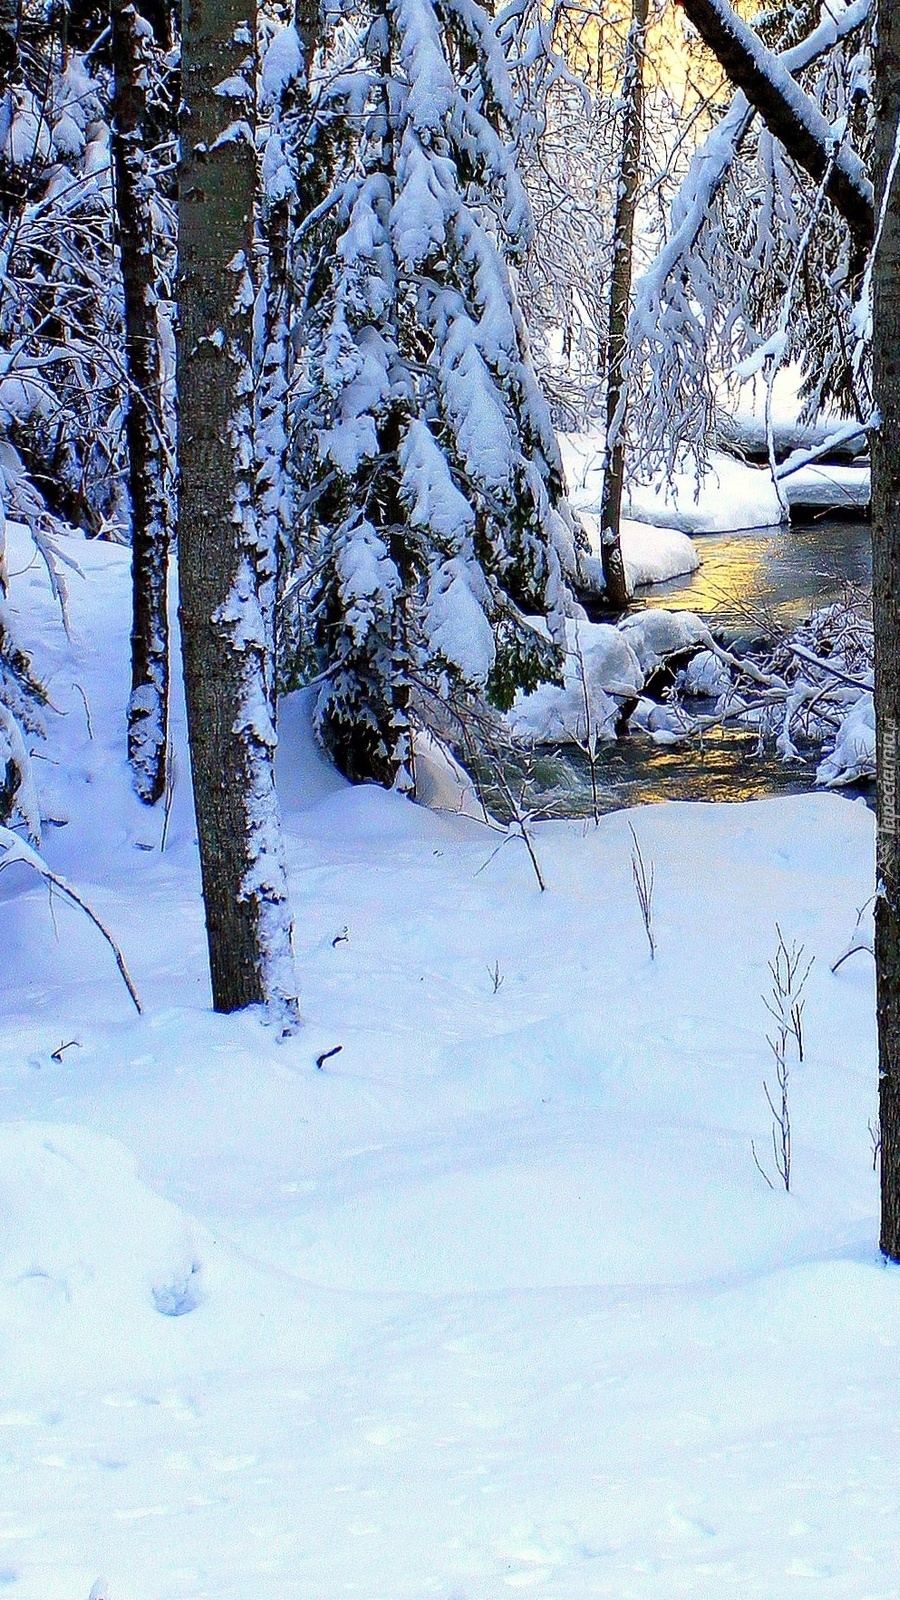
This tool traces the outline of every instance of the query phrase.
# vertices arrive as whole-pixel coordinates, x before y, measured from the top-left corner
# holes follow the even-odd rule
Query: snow
[[[825,793],[737,806],[665,804],[588,822],[530,824],[549,890],[540,893],[523,846],[466,816],[435,815],[392,792],[344,784],[314,750],[308,726],[313,693],[287,699],[280,714],[280,779],[305,1026],[283,1043],[253,1015],[211,1014],[181,705],[174,708],[175,788],[165,851],[161,817],[133,799],[122,752],[128,684],[128,551],[71,540],[86,579],[72,579],[72,641],[22,533],[10,530],[11,601],[55,706],[39,774],[48,864],[74,882],[119,936],[146,1009],[137,1017],[97,931],[16,865],[0,875],[4,928],[0,1149],[0,1582],[20,1600],[236,1600],[357,1595],[362,1600],[489,1600],[521,1588],[566,1600],[816,1596],[863,1600],[896,1592],[898,1271],[879,1261],[869,1123],[876,1108],[872,958],[860,952],[831,972],[873,884],[873,818],[864,805]],[[776,922],[816,960],[806,989],[805,1060],[791,1076],[795,1190],[768,1189],[750,1155],[768,1150],[766,1008]],[[632,885],[630,823],[655,874],[652,962]]]
[[[620,531],[620,537],[628,584],[632,590],[693,572],[700,566],[700,556],[688,537],[676,529],[666,527],[652,528],[646,524],[624,519]]]
[[[700,557],[689,537],[673,528],[658,528],[623,518],[620,529],[620,539],[629,591],[693,572],[700,566]],[[579,514],[587,533],[594,559],[599,561],[601,553],[601,527],[599,517],[583,510]]]
[[[839,512],[843,509],[852,514],[866,509],[870,503],[871,493],[870,472],[868,467],[812,464],[796,470],[781,481],[781,490],[789,506],[798,506]]]
[[[648,484],[626,484],[625,509],[629,518],[646,525],[691,534],[778,526],[784,517],[767,468],[749,466],[719,451],[711,451],[708,470],[699,482],[693,473],[675,473],[670,481],[663,474]],[[562,446],[572,501],[579,511],[599,508],[602,485],[603,438],[595,434],[562,435]]]
[[[700,644],[707,646],[712,643],[709,627],[702,619],[689,611],[672,612],[660,609],[650,609],[625,616],[618,627],[633,650],[644,673],[654,672],[668,656],[682,652]]]
[[[661,477],[649,484],[632,486],[626,504],[631,515],[653,525],[673,526],[691,534],[728,531],[737,528],[761,528],[777,526],[784,520],[777,493],[767,468],[749,466],[714,450],[710,455],[709,468],[699,481],[690,473],[675,473],[671,484]]]
[[[517,738],[535,743],[591,744],[592,740],[614,740],[624,705],[638,700],[650,677],[667,661],[713,643],[708,627],[699,617],[687,611],[673,612],[655,608],[627,614],[616,626],[571,620],[567,622],[563,685],[543,684],[530,693],[519,692],[507,720]],[[631,725],[682,737],[690,731],[690,721],[681,711],[641,699],[631,717]]]
[[[431,650],[456,667],[466,682],[484,687],[494,663],[496,652],[493,630],[483,607],[487,594],[487,585],[479,567],[456,557],[440,565],[429,586],[424,628]]]
[[[277,106],[286,88],[302,74],[304,63],[302,43],[294,25],[286,25],[276,29],[265,51],[262,63],[260,89],[261,99],[264,106]]]
[[[832,788],[837,788],[864,778],[874,778],[876,769],[876,746],[874,701],[872,693],[865,693],[858,698],[841,722],[833,750],[820,764],[817,770],[817,783]]]
[[[687,696],[717,697],[731,689],[732,681],[729,669],[712,650],[702,650],[690,660],[685,671],[683,689]]]
[[[598,739],[614,739],[623,701],[635,698],[643,687],[644,673],[636,653],[618,626],[570,620],[566,624],[566,649],[563,685],[543,684],[529,694],[519,693],[508,719],[517,737],[538,742],[586,742],[591,731]]]

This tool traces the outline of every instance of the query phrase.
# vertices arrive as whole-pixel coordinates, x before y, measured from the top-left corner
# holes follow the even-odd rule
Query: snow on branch
[[[732,366],[731,338],[740,310],[722,307],[720,266],[713,259],[726,232],[719,211],[732,168],[756,113],[750,100],[741,90],[696,152],[671,206],[667,240],[636,284],[628,341],[649,378],[642,418],[642,442],[647,460],[673,462],[673,454],[694,451],[701,460],[714,404],[710,372],[710,347],[716,336],[725,348],[718,351],[716,366]],[[776,57],[765,53],[782,74],[793,74],[812,66],[866,24],[872,0],[856,0],[849,6],[830,5],[818,26],[805,38]],[[761,193],[756,232],[765,249],[756,261],[756,270],[769,273],[774,206],[784,206],[784,195],[779,201],[771,165],[777,146],[767,130],[760,139],[761,156],[768,152],[768,187]],[[790,216],[781,215],[781,227],[789,230]]]
[[[665,285],[691,249],[734,160],[755,113],[746,95],[739,89],[727,111],[698,149],[691,162],[686,177],[672,203],[670,236],[636,286],[635,322],[638,327],[652,312],[652,302],[658,299]],[[863,25],[871,11],[871,0],[857,0],[854,4],[828,15],[806,39],[777,57],[778,61],[791,75],[811,65],[835,45]]]
[[[792,77],[789,68],[723,0],[681,0],[686,13],[731,80],[743,93],[787,151],[817,182],[827,176],[827,194],[846,221],[862,253],[868,252],[874,233],[874,194],[864,164],[853,150],[839,144],[839,135]]]

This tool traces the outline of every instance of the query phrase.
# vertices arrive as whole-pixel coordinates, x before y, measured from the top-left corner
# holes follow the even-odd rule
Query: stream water
[[[871,586],[871,527],[867,521],[825,520],[766,530],[747,530],[697,537],[695,543],[702,565],[695,573],[646,590],[647,605],[692,610],[732,636],[748,638],[760,632],[760,619],[770,616],[783,625],[793,626],[804,620],[811,611],[839,597],[846,589]]]
[[[732,642],[749,643],[765,634],[767,618],[791,627],[801,623],[816,608],[840,597],[849,588],[869,588],[871,581],[871,528],[865,520],[826,520],[767,530],[746,530],[696,537],[702,564],[695,573],[646,590],[646,605],[697,612]],[[785,764],[772,754],[758,755],[755,733],[718,729],[697,742],[676,746],[659,746],[639,734],[601,748],[598,759],[599,804],[602,811],[665,799],[736,801],[807,790],[814,785],[816,758],[803,765]],[[577,751],[566,751],[566,766],[571,773],[562,808],[573,814],[589,812],[592,804],[589,767]]]

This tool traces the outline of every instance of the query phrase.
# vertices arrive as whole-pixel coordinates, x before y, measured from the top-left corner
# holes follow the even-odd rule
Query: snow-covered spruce
[[[319,111],[338,129],[363,130],[352,151],[334,138],[338,200],[320,227],[317,269],[308,296],[306,381],[299,416],[304,447],[298,467],[309,512],[300,574],[314,622],[308,651],[313,671],[323,674],[317,722],[323,742],[348,776],[409,786],[409,717],[430,698],[481,695],[507,706],[518,690],[558,676],[569,582],[577,572],[576,533],[564,497],[562,469],[547,406],[534,375],[509,266],[529,236],[530,215],[509,146],[517,112],[493,22],[482,8],[465,0],[394,0],[371,7],[355,64],[322,92]]]

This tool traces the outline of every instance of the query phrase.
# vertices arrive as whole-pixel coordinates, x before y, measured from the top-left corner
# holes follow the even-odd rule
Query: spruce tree
[[[535,376],[514,288],[514,264],[530,238],[530,214],[514,163],[516,107],[493,19],[472,0],[376,0],[354,55],[342,39],[349,65],[328,77],[318,101],[319,150],[328,151],[338,183],[305,252],[305,365],[298,413],[298,470],[306,512],[298,579],[312,623],[309,658],[322,680],[316,716],[323,743],[350,778],[411,787],[409,716],[427,697],[481,696],[508,707],[517,690],[557,676],[577,559],[575,527],[566,507],[561,466],[549,412]]]

